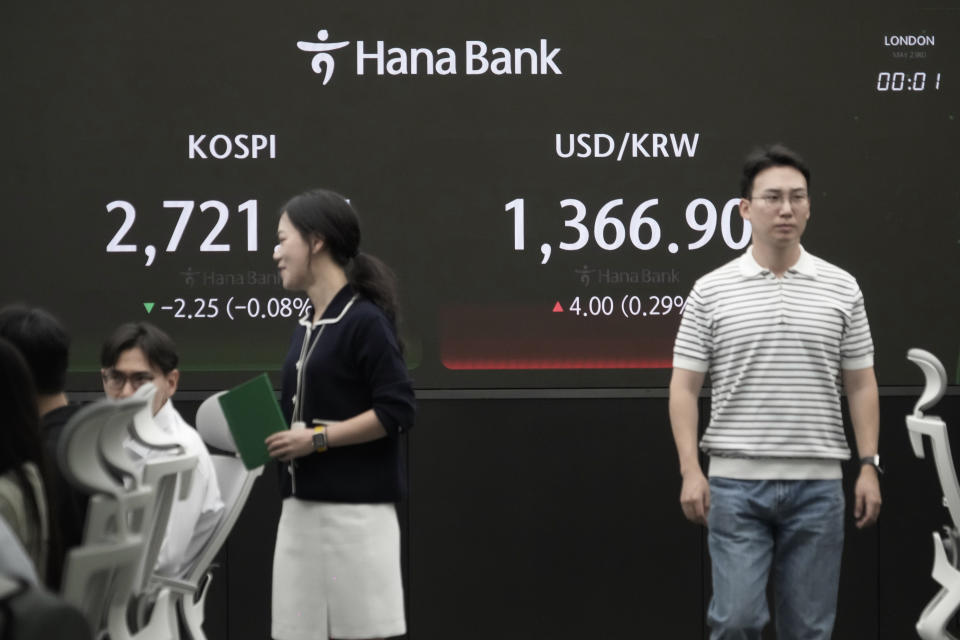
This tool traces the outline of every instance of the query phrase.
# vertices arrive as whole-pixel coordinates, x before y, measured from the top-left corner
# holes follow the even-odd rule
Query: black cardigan
[[[310,345],[316,344],[304,366],[305,383],[302,404],[302,418],[312,428],[314,420],[345,420],[372,408],[388,434],[385,438],[362,444],[329,448],[325,453],[313,453],[295,460],[296,497],[307,500],[364,503],[397,502],[404,491],[399,455],[398,435],[413,426],[415,414],[415,398],[411,382],[391,323],[378,306],[359,296],[339,321],[314,327],[311,332]],[[281,405],[286,421],[290,423],[297,380],[297,365],[306,332],[306,324],[300,323],[295,331],[283,367]],[[323,314],[323,320],[337,318],[356,293],[348,283],[332,300]],[[288,465],[282,464],[280,474],[282,496],[294,495]],[[318,335],[319,326],[324,326],[323,332]]]

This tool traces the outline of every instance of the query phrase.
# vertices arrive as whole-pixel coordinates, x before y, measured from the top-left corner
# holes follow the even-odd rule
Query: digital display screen
[[[297,318],[309,304],[302,293],[283,291],[271,258],[279,209],[289,197],[318,186],[347,196],[361,215],[364,250],[382,258],[399,274],[407,359],[418,389],[664,387],[668,382],[674,336],[694,280],[746,250],[751,234],[738,212],[741,161],[754,145],[781,142],[797,150],[811,166],[811,217],[802,243],[807,250],[853,273],[863,289],[877,352],[876,365],[880,385],[915,385],[922,380],[904,354],[915,345],[938,354],[952,373],[959,367],[960,193],[956,155],[960,109],[960,11],[895,2],[823,12],[796,6],[608,2],[562,6],[520,2],[363,4],[354,2],[269,4],[245,1],[185,3],[17,4],[2,26],[6,127],[2,182],[6,202],[2,246],[7,269],[0,303],[22,301],[49,309],[63,320],[74,338],[70,388],[98,388],[99,346],[116,324],[147,319],[171,333],[181,354],[181,388],[203,390],[228,386],[261,371],[277,373]]]

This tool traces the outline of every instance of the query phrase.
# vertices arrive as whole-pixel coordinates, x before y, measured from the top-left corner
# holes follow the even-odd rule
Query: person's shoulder
[[[377,305],[371,301],[359,296],[354,305],[344,319],[349,319],[350,324],[359,328],[363,331],[373,331],[390,330],[392,333],[392,326],[384,311]]]
[[[204,479],[207,484],[211,483],[216,484],[215,473],[213,466],[212,457],[205,442],[197,429],[188,423],[180,414],[176,411],[176,436],[182,443],[188,453],[195,453],[198,458],[197,470]]]
[[[206,446],[199,432],[195,427],[184,422],[184,427],[178,435],[188,442],[191,445],[201,447],[203,451],[206,451]]]
[[[743,255],[734,258],[700,277],[695,281],[694,290],[702,294],[715,290],[719,287],[735,282],[739,282],[743,277],[740,264]]]
[[[0,476],[0,517],[7,521],[22,539],[26,535],[27,521],[26,503],[25,493],[26,487],[22,486],[18,476],[18,471],[22,467],[12,468]]]
[[[79,404],[68,404],[49,411],[40,417],[41,426],[44,430],[63,427],[75,413],[81,409],[83,405]]]
[[[380,307],[370,300],[362,296],[358,296],[346,317],[352,317],[353,320],[364,320],[368,321],[374,319],[384,316],[384,313]]]
[[[182,440],[186,446],[192,449],[198,447],[203,452],[207,451],[206,446],[197,429],[185,420],[176,408],[172,405],[172,401],[167,401],[171,404],[168,408],[171,413],[171,419],[168,421],[174,432],[175,437]],[[161,409],[166,410],[167,408]]]
[[[855,277],[850,273],[844,269],[824,259],[808,253],[808,255],[816,271],[817,277],[825,282],[854,289],[859,289],[858,283]]]
[[[20,483],[17,478],[17,470],[12,468],[0,476],[0,504],[10,504],[22,498],[22,488]]]
[[[8,577],[14,576],[35,585],[39,583],[32,561],[23,546],[15,531],[5,518],[0,518],[0,573]]]
[[[73,416],[84,406],[80,404],[69,404],[64,406],[56,408],[46,413],[40,417],[41,436],[51,460],[55,462],[57,458],[59,442],[66,425]]]

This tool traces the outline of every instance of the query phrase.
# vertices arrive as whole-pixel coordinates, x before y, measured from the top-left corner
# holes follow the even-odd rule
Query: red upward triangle
[[[564,310],[561,305],[559,301],[557,301],[553,309],[554,314],[555,313],[559,312],[563,312]]]

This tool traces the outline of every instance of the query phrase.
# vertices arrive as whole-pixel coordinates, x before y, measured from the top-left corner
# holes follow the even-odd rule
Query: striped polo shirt
[[[841,369],[854,370],[873,366],[873,345],[860,289],[855,279],[845,271],[802,250],[798,262],[779,278],[756,262],[749,247],[744,254],[698,280],[688,298],[675,342],[673,366],[710,374],[712,388],[711,419],[699,447],[711,456],[711,476],[718,459],[742,458],[772,462],[798,459],[814,463],[849,459],[850,453],[843,430],[840,407]],[[839,475],[839,463],[830,463]]]

